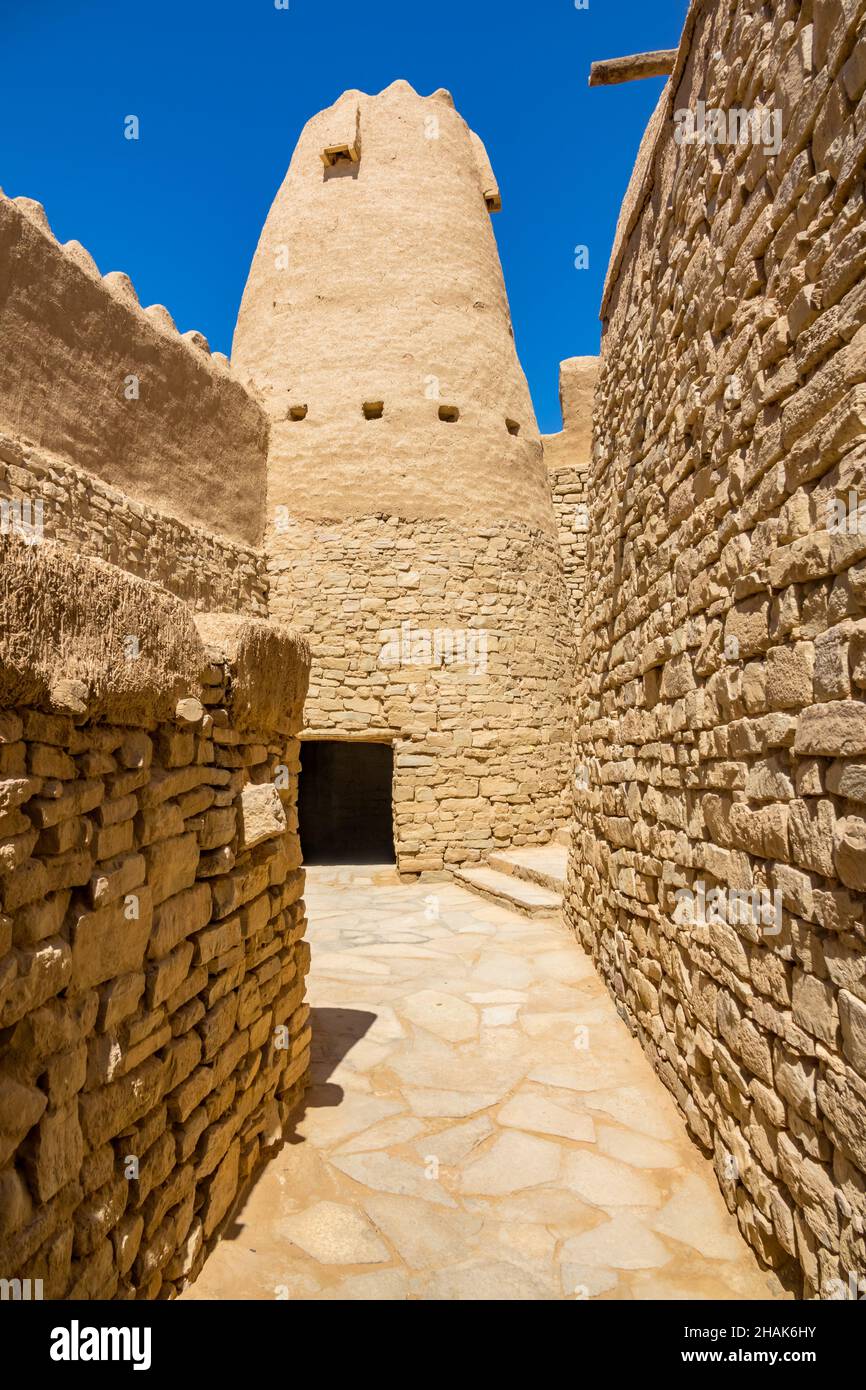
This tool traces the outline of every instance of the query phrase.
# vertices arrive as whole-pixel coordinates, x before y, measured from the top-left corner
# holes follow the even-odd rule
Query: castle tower
[[[306,125],[262,233],[241,305],[233,346],[234,369],[256,386],[271,418],[267,511],[272,614],[309,635],[314,659],[303,760],[308,812],[307,851],[330,816],[332,836],[352,839],[384,809],[401,871],[428,872],[480,859],[495,846],[547,841],[566,817],[566,753],[570,639],[550,491],[529,393],[516,353],[503,277],[489,217],[501,200],[485,151],[442,90],[425,99],[399,81],[376,97],[350,91]],[[314,795],[316,770],[325,761],[340,804],[323,807]]]

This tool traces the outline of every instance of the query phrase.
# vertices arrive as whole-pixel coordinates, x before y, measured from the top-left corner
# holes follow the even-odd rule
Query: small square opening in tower
[[[510,418],[506,418],[506,426],[509,433],[514,436],[519,435],[520,429],[520,423]]]
[[[360,150],[356,145],[340,144],[325,147],[321,153],[322,160],[326,168],[344,164],[358,163],[360,156]]]
[[[459,418],[460,413],[458,407],[453,405],[443,405],[439,407],[438,416],[440,420],[451,423],[456,422]]]
[[[363,404],[362,408],[365,419],[369,420],[382,418],[384,411],[384,401],[370,401]]]
[[[289,418],[294,421],[299,421],[306,418],[308,411],[308,406],[305,404],[294,405],[289,408]]]
[[[393,823],[393,749],[389,743],[340,740],[308,740],[301,744],[298,810],[300,839],[304,861],[308,864],[367,863],[395,863]]]
[[[492,214],[501,211],[502,207],[502,201],[501,196],[497,193],[487,193],[485,196],[485,201],[488,212]]]

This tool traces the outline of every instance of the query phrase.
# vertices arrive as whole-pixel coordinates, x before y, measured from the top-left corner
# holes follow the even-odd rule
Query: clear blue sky
[[[677,45],[687,0],[592,0],[584,11],[565,0],[291,0],[287,11],[267,0],[0,0],[3,77],[0,89],[0,184],[11,197],[23,194],[43,203],[59,240],[79,239],[102,270],[128,273],[143,303],[164,302],[181,330],[200,329],[214,348],[228,353],[240,297],[262,223],[304,122],[351,86],[374,94],[401,76],[424,95],[446,86],[463,116],[485,141],[503,193],[504,210],[493,218],[511,304],[517,343],[543,431],[558,430],[557,364],[564,357],[599,350],[598,304],[617,215],[643,129],[663,83],[657,79],[589,91],[587,80],[591,60]],[[130,113],[141,119],[138,142],[124,139],[123,120]],[[589,270],[574,270],[574,246],[589,246]]]

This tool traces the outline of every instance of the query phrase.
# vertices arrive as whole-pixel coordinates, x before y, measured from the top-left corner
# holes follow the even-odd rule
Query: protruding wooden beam
[[[603,60],[592,64],[589,79],[589,86],[611,85],[643,78],[663,76],[668,77],[673,70],[677,49],[668,49],[626,56],[609,60]]]

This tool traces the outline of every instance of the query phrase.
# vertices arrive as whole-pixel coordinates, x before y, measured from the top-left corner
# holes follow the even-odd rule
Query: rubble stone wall
[[[96,477],[20,439],[0,434],[0,534],[25,537],[35,545],[46,538],[64,544],[76,553],[100,559],[157,584],[198,610],[235,611],[258,617],[267,617],[267,574],[263,551],[206,531],[130,497]]]
[[[44,1298],[167,1298],[195,1275],[261,1157],[280,1137],[304,1085],[311,1039],[303,983],[308,964],[296,808],[300,721],[310,655],[306,643],[266,623],[230,615],[193,616],[187,606],[157,587],[46,541],[33,547],[7,537],[0,546],[0,1277],[41,1282]],[[121,634],[139,632],[141,651],[133,660],[121,648]]]
[[[587,483],[589,463],[555,466],[555,453],[545,443],[545,451],[550,460],[549,474],[554,512],[557,520],[559,545],[561,554],[570,615],[576,621],[582,604],[585,585],[588,519],[588,496]]]
[[[563,427],[560,432],[542,437],[567,593],[571,620],[576,621],[584,595],[589,517],[587,482],[590,470],[592,439],[592,415],[598,364],[597,357],[575,357],[560,363],[560,402]]]
[[[568,721],[571,657],[564,633],[565,592],[555,538],[518,523],[456,528],[452,522],[385,517],[325,522],[293,520],[269,539],[272,616],[300,629],[309,639],[315,658],[305,713],[305,737],[383,739],[394,747],[394,831],[399,870],[409,873],[442,873],[453,864],[478,862],[491,848],[547,841],[567,819]]]
[[[721,1188],[747,1239],[770,1265],[800,1273],[807,1294],[833,1295],[866,1273],[866,313],[864,182],[866,142],[866,4],[861,0],[765,5],[722,0],[692,5],[674,72],[645,139],[620,221],[603,307],[604,335],[597,393],[586,598],[579,627],[576,826],[567,897],[569,917],[703,1147],[712,1152]],[[769,111],[767,138],[734,143],[675,142],[675,116],[701,101],[709,108]]]

